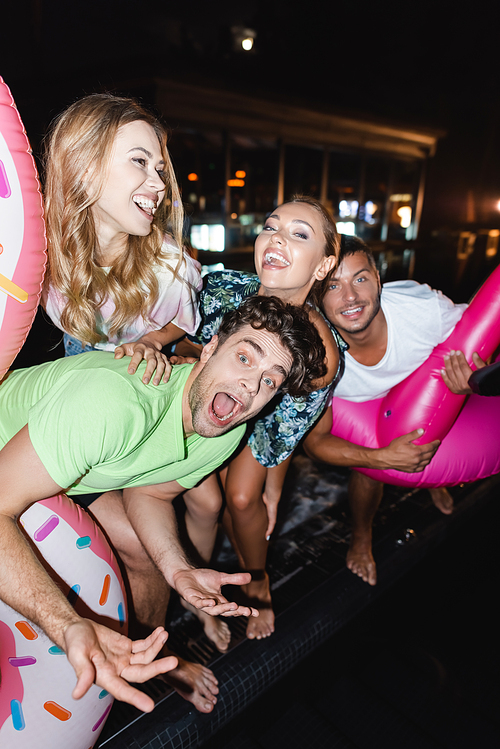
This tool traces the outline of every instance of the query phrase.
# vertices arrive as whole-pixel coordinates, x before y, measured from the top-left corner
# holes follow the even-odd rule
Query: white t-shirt
[[[345,370],[342,378],[335,390],[334,395],[343,399],[358,402],[376,399],[385,396],[391,388],[408,376],[428,358],[435,346],[442,342],[448,337],[466,309],[466,304],[455,305],[448,297],[424,284],[409,280],[391,282],[383,285],[381,297],[381,306],[387,321],[387,349],[382,359],[375,366],[366,366],[359,363],[347,351],[345,355]]]
[[[201,320],[198,305],[198,292],[202,289],[201,265],[184,251],[185,262],[179,271],[182,281],[175,277],[168,266],[155,266],[155,272],[158,280],[159,292],[157,301],[151,312],[150,317],[153,322],[147,322],[140,316],[134,320],[120,336],[109,336],[109,320],[114,311],[115,307],[111,299],[107,298],[96,313],[96,324],[98,332],[103,336],[103,340],[95,345],[96,349],[112,351],[121,344],[136,341],[148,332],[159,329],[171,322],[191,335],[197,331]],[[44,300],[45,310],[55,325],[65,332],[59,320],[67,299],[51,286]],[[165,242],[163,249],[175,254],[168,264],[174,269],[178,261],[179,251],[175,245]]]

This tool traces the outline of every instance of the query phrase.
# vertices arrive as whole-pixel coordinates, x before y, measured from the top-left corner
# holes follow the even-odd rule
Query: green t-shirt
[[[142,363],[134,376],[127,373],[129,358],[115,360],[111,352],[91,352],[12,372],[0,386],[0,447],[4,444],[27,423],[33,447],[52,479],[71,495],[164,483],[175,480],[184,488],[191,488],[225,461],[238,445],[245,430],[244,424],[218,437],[204,438],[194,434],[185,439],[182,422],[182,396],[184,387],[193,365],[174,366],[168,383],[156,386],[142,383],[141,378],[147,363]]]

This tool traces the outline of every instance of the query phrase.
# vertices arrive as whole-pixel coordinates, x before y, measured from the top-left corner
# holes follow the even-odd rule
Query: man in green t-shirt
[[[324,345],[304,311],[271,298],[253,297],[225,316],[218,334],[203,350],[199,363],[175,367],[169,382],[160,386],[146,385],[127,374],[127,363],[105,353],[90,353],[10,373],[0,387],[0,463],[0,596],[7,604],[42,627],[55,644],[64,649],[78,677],[73,697],[80,698],[94,681],[116,697],[149,711],[154,707],[151,699],[126,683],[143,681],[178,666],[174,658],[165,658],[151,663],[165,643],[166,633],[159,628],[144,641],[133,642],[100,625],[80,618],[34,557],[19,531],[16,519],[31,503],[64,491],[85,506],[92,502],[92,513],[108,533],[127,569],[135,610],[143,624],[164,624],[167,582],[192,606],[212,615],[251,615],[254,611],[227,601],[221,594],[221,585],[248,583],[248,574],[228,575],[210,570],[195,569],[188,561],[178,539],[172,500],[222,463],[236,447],[244,431],[243,423],[260,411],[280,388],[295,395],[307,392],[323,372]],[[179,691],[197,688],[186,678]]]

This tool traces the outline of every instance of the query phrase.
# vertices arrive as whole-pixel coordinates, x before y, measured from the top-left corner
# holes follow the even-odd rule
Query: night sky
[[[153,0],[88,0],[33,0],[11,4],[0,26],[0,73],[11,87],[35,148],[51,118],[69,102],[88,92],[104,88],[116,89],[130,76],[163,75],[265,95],[274,107],[284,100],[347,112],[359,113],[447,131],[430,166],[422,229],[464,224],[467,190],[474,191],[479,220],[494,227],[498,214],[493,208],[500,195],[500,131],[498,37],[495,22],[480,6],[463,13],[456,3],[413,4],[335,2],[325,9],[322,0],[311,0],[300,4],[283,0],[261,0],[184,3]],[[230,28],[235,25],[249,26],[257,31],[255,53],[245,55],[232,53]]]

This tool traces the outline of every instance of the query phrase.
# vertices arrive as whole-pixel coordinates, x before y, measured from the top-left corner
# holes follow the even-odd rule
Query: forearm
[[[333,465],[348,467],[379,469],[389,469],[393,467],[387,457],[385,448],[370,448],[355,444],[331,434],[318,436],[313,431],[309,434],[304,443],[304,448],[308,456],[312,459]]]
[[[136,490],[134,494],[125,490],[123,494],[124,507],[132,526],[151,559],[163,575],[170,586],[175,588],[175,577],[177,572],[194,569],[188,561],[179,540],[175,512],[172,502],[175,495],[170,499],[164,499],[144,493],[140,493]]]
[[[175,354],[179,356],[187,357],[191,357],[199,359],[202,349],[203,348],[201,344],[196,344],[186,338],[178,342],[175,347]]]
[[[291,454],[288,458],[276,466],[268,468],[267,471],[264,490],[267,496],[280,498],[287,471],[293,456]]]
[[[163,347],[181,338],[185,335],[185,331],[178,327],[173,323],[169,323],[159,330],[151,331],[141,337],[137,342],[148,344],[154,346],[157,350],[161,351]]]
[[[50,639],[61,649],[65,649],[64,633],[70,624],[81,621],[63,594],[48,575],[31,550],[13,518],[0,514],[0,597],[11,607],[43,629]]]

